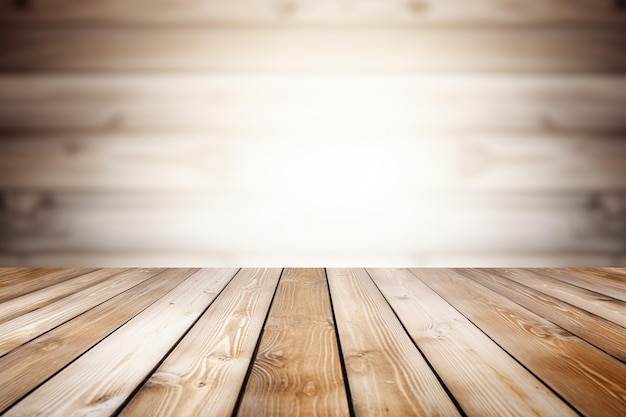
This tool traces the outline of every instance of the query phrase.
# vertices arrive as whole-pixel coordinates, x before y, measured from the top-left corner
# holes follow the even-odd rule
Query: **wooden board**
[[[402,322],[415,343],[441,378],[466,414],[472,416],[577,416],[576,412],[556,397],[551,391],[483,333],[473,324],[408,270],[368,269],[369,274]]]
[[[612,274],[591,269],[589,270],[581,268],[569,268],[567,269],[559,269],[553,270],[539,269],[537,272],[566,283],[573,285],[626,302],[626,281]]]
[[[113,276],[124,271],[122,268],[115,270],[99,270],[51,285],[41,289],[4,302],[0,304],[0,323],[8,321],[14,318],[48,305],[65,298],[108,279]]]
[[[235,129],[222,131],[210,129],[187,132],[140,130],[119,132],[7,133],[0,141],[0,186],[5,189],[103,192],[118,191],[163,191],[210,192],[216,195],[228,193],[227,185],[239,182],[242,186],[277,187],[278,178],[268,170],[250,179],[248,173],[273,160],[304,161],[308,155],[330,154],[339,146],[356,151],[379,153],[370,163],[382,165],[394,163],[396,186],[423,190],[538,191],[544,192],[625,190],[624,181],[626,174],[626,143],[620,135],[597,133],[571,133],[553,134],[534,132],[486,133],[445,133],[412,131],[408,128],[385,141],[385,148],[377,141],[381,136],[375,129],[369,132],[345,132],[341,129],[321,128],[320,134],[325,140],[315,140],[312,130],[303,136],[296,130],[260,129],[254,132]],[[577,172],[587,172],[584,176],[573,176]],[[336,138],[331,146],[327,138]],[[247,157],[256,153],[257,159]]]
[[[83,414],[94,416],[110,416],[140,384],[192,325],[206,309],[236,272],[232,269],[198,271],[178,286],[135,317],[33,392],[6,412],[4,416],[63,416]],[[139,343],[128,344],[128,340],[134,340]],[[87,379],[78,377],[89,374]]]
[[[316,253],[320,254],[347,253],[403,253],[418,254],[457,253],[517,252],[624,253],[626,243],[618,232],[621,222],[609,215],[613,207],[626,205],[625,193],[559,194],[481,194],[465,193],[445,194],[429,193],[427,199],[409,189],[398,188],[391,182],[380,190],[384,198],[374,198],[366,193],[342,197],[334,191],[317,190],[303,176],[300,183],[295,174],[291,178],[291,186],[273,190],[244,188],[235,193],[214,196],[190,193],[4,193],[5,205],[16,209],[0,211],[0,223],[4,232],[0,242],[0,250],[15,253],[141,251],[167,252],[171,250],[225,254],[247,253],[261,257],[265,254],[296,254]],[[386,221],[382,223],[370,221],[383,213]],[[349,183],[338,186],[349,190]],[[332,203],[320,203],[320,198]],[[287,194],[295,198],[284,199]]]
[[[622,327],[626,327],[626,303],[604,295],[565,283],[555,279],[547,279],[533,269],[529,270],[513,270],[506,269],[496,271],[500,274],[514,281],[532,288],[551,296],[597,315],[607,320],[612,321]]]
[[[130,288],[155,275],[158,271],[154,269],[135,269],[122,272],[113,270],[113,275],[102,281],[89,287],[38,309],[19,316],[0,324],[0,332],[3,336],[0,342],[0,355],[5,354],[20,345],[42,334]]]
[[[197,416],[201,415],[230,416],[237,400],[239,392],[243,383],[270,305],[280,273],[280,269],[263,270],[252,269],[239,271],[220,296],[203,315],[167,358],[144,384],[125,407],[120,416]]]
[[[626,364],[585,342],[610,335],[598,317],[567,308],[567,304],[498,275],[497,270],[405,269],[285,269],[281,279],[279,269],[227,269],[166,269],[78,314],[50,308],[41,320],[51,322],[59,315],[71,318],[4,354],[0,353],[0,412],[5,416],[181,416],[211,415],[222,416],[266,415],[375,416],[568,416],[600,417],[625,415]],[[576,321],[580,338],[557,326],[559,318]],[[4,276],[30,276],[25,269],[3,269]],[[139,277],[150,270],[133,268],[119,277]],[[587,274],[601,273],[624,274],[624,269],[587,270]],[[613,339],[614,349],[626,351],[623,339]],[[537,275],[547,283],[561,281]],[[94,294],[98,294],[98,283],[93,283]]]
[[[0,4],[0,23],[26,23],[99,24],[206,24],[226,23],[309,24],[448,24],[452,23],[471,24],[500,23],[577,23],[618,22],[624,20],[623,6],[613,0],[577,0],[564,3],[557,0],[536,0],[532,2],[521,0],[506,1],[498,0],[475,0],[461,8],[455,0],[376,0],[352,2],[343,2],[331,0],[295,0],[287,2],[271,0],[237,1],[221,0],[208,2],[200,0],[181,0],[158,3],[148,0],[93,0],[86,4],[78,0],[33,0],[26,2],[3,0]]]
[[[17,264],[41,267],[51,264],[70,267],[97,264],[104,267],[112,267],[146,265],[157,265],[169,267],[182,267],[188,265],[206,265],[225,266],[236,264],[245,267],[256,267],[262,264],[279,265],[288,258],[292,267],[306,267],[322,261],[333,262],[344,262],[349,265],[366,264],[372,267],[385,267],[389,265],[420,265],[424,267],[441,267],[445,265],[452,267],[509,267],[514,264],[523,267],[561,267],[575,265],[583,266],[594,265],[626,265],[626,253],[595,251],[564,251],[556,249],[537,251],[519,251],[511,252],[505,247],[487,251],[473,250],[471,248],[461,251],[439,249],[435,251],[424,249],[417,251],[408,246],[390,252],[382,253],[373,249],[325,248],[312,248],[304,252],[293,248],[285,248],[280,251],[274,251],[267,248],[254,250],[220,250],[216,248],[196,249],[172,249],[150,251],[140,250],[108,251],[72,249],[60,251],[52,249],[34,252],[0,251],[0,265],[12,265]]]
[[[172,269],[162,272],[57,327],[18,347],[0,358],[0,413],[67,365],[90,348],[169,291],[195,271],[190,269]]]
[[[491,338],[547,384],[581,413],[588,416],[622,415],[626,409],[626,364],[610,356],[545,319],[529,311],[504,297],[453,271],[428,269],[413,269],[414,274],[443,297]],[[540,351],[541,355],[531,354]]]
[[[541,28],[483,28],[475,29],[457,28],[417,29],[405,27],[383,28],[322,28],[218,27],[210,29],[179,27],[172,29],[129,27],[112,30],[95,28],[52,30],[41,29],[23,30],[3,30],[0,39],[0,70],[16,72],[63,71],[77,72],[126,71],[207,71],[261,72],[369,73],[374,72],[391,73],[421,71],[607,72],[619,72],[626,70],[626,31],[600,27],[588,30]]]
[[[460,271],[465,276],[473,279],[483,285],[537,314],[547,319],[566,330],[626,363],[626,352],[624,348],[626,344],[626,333],[623,327],[582,309],[498,275],[498,271],[493,269],[486,269],[481,271],[464,269]]]
[[[95,269],[85,268],[41,268],[36,270],[28,269],[31,273],[17,273],[4,275],[0,284],[0,304],[7,301],[44,288],[48,286],[74,278],[78,276],[92,272]]]
[[[0,74],[0,128],[31,130],[52,134],[57,130],[80,135],[82,129],[113,131],[139,129],[129,133],[139,140],[143,129],[153,129],[159,144],[167,134],[177,133],[183,136],[188,128],[200,129],[189,139],[246,133],[249,138],[258,135],[265,141],[273,140],[326,143],[338,139],[350,142],[395,137],[428,140],[429,131],[462,133],[470,138],[477,133],[486,133],[505,140],[510,132],[516,138],[519,130],[543,132],[546,137],[561,132],[580,131],[583,138],[592,132],[623,132],[626,128],[626,79],[619,75],[585,74],[522,74],[518,71],[491,74],[430,72],[412,73],[408,67],[399,74],[364,73],[300,74],[293,72],[275,74],[246,72],[242,69],[233,72],[111,73],[99,66],[96,74],[53,74],[46,71],[27,74]],[[70,146],[77,153],[90,147],[77,144]],[[339,130],[348,138],[326,137]],[[112,139],[111,149],[120,148],[119,140]],[[55,144],[45,147],[53,151]]]
[[[245,385],[237,411],[237,416],[255,416],[259,415],[284,416],[304,415],[311,416],[349,416],[346,394],[326,279],[323,269],[286,269],[283,274],[263,332],[249,377]]]
[[[419,351],[405,332],[401,324],[377,288],[363,269],[328,269],[328,277],[333,307],[353,405],[356,415],[363,416],[398,415],[435,416],[459,416],[459,412]]]

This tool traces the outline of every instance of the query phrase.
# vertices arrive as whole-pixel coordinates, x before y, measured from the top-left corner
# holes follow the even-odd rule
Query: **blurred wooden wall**
[[[626,4],[620,0],[58,0],[0,0],[0,265],[170,265],[336,265],[489,266],[626,265]]]

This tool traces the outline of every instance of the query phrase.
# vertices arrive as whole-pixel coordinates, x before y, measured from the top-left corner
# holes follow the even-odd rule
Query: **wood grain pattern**
[[[0,323],[8,321],[14,318],[48,305],[86,289],[91,287],[115,275],[124,271],[122,268],[115,270],[100,270],[89,273],[48,286],[37,291],[31,292],[4,302],[0,304]]]
[[[163,357],[206,309],[236,272],[232,269],[198,271],[178,286],[117,330],[111,335],[86,353],[6,412],[4,416],[66,416],[75,415],[108,416],[112,414],[155,367]]]
[[[422,351],[467,415],[474,416],[543,416],[549,415],[576,416],[576,412],[561,401],[539,380],[535,378],[468,320],[408,270],[368,269],[369,274],[398,316],[416,344]]]
[[[531,3],[521,0],[504,1],[500,0],[476,0],[462,7],[453,0],[376,0],[353,2],[344,2],[329,0],[293,0],[288,2],[273,0],[238,1],[220,0],[207,2],[200,0],[182,0],[157,3],[147,0],[93,0],[86,4],[78,0],[32,0],[25,3],[3,0],[0,4],[0,21],[4,23],[35,23],[92,24],[162,24],[166,23],[183,24],[250,23],[283,24],[409,24],[418,25],[459,23],[464,24],[511,23],[569,23],[574,24],[618,22],[624,20],[624,14],[620,12],[615,0],[577,0],[564,3],[557,0],[536,0]]]
[[[619,72],[626,70],[626,36],[623,30],[600,27],[588,30],[539,28],[522,29],[496,28],[475,29],[455,28],[420,29],[397,27],[384,29],[229,27],[206,29],[179,27],[174,30],[160,29],[141,29],[133,27],[113,30],[93,28],[54,30],[36,29],[26,30],[3,30],[0,39],[0,71],[55,71],[192,71],[279,72],[366,73],[376,72],[391,73],[421,71],[605,72]]]
[[[446,270],[412,269],[413,273],[437,292],[501,346],[514,356],[527,368],[550,386],[581,413],[588,416],[622,415],[626,410],[626,365],[543,318],[523,308],[502,296],[455,272]],[[531,354],[540,351],[541,355]]]
[[[474,270],[464,269],[459,271],[465,276],[473,279],[483,285],[537,314],[547,319],[566,330],[626,363],[626,352],[624,348],[626,344],[626,333],[622,327],[612,322],[538,291],[507,279],[499,275],[497,270],[492,269]]]
[[[471,252],[475,253],[504,252],[530,253],[553,252],[623,254],[626,250],[621,219],[610,214],[613,206],[626,206],[626,193],[556,194],[431,193],[426,200],[419,194],[405,195],[414,191],[389,182],[389,188],[382,191],[387,199],[369,199],[369,205],[361,208],[362,199],[345,199],[346,205],[361,209],[358,213],[348,210],[317,210],[320,194],[313,193],[306,199],[312,203],[305,207],[299,199],[283,199],[285,194],[306,193],[307,181],[298,182],[295,174],[290,186],[271,190],[261,188],[243,187],[236,193],[215,196],[190,193],[77,193],[13,192],[4,194],[5,207],[15,208],[0,210],[0,225],[5,233],[0,240],[0,250],[13,253],[62,252],[156,251],[165,253],[175,247],[178,251],[256,254],[263,264],[262,255],[319,253],[327,257],[339,252],[427,254]],[[370,217],[385,213],[386,223],[372,222]],[[405,204],[389,205],[387,201],[403,201]],[[255,201],[254,210],[250,210],[250,201]],[[327,236],[340,236],[336,241]],[[282,168],[276,174],[284,176]]]
[[[353,404],[356,415],[362,416],[399,415],[420,415],[456,416],[460,414],[384,299],[365,271],[361,269],[328,269],[328,277],[335,316]]]
[[[57,315],[70,317],[48,331],[0,356],[0,413],[4,416],[122,416],[271,415],[446,416],[622,416],[626,410],[625,373],[623,328],[538,291],[502,277],[497,269],[326,269],[285,269],[281,279],[281,269],[131,269],[114,277],[140,277],[152,271],[144,280],[115,294],[82,313],[50,308],[40,321],[52,323]],[[42,272],[35,269],[2,269],[0,277],[33,277]],[[607,274],[626,277],[623,269],[586,269],[587,276]],[[617,353],[612,356],[586,342],[602,340]],[[547,283],[562,283],[543,275],[535,275]],[[574,328],[578,337],[556,324]],[[58,274],[64,270],[45,269],[47,273]],[[101,284],[93,283],[94,295]]]
[[[620,278],[616,278],[614,274],[599,272],[601,271],[579,268],[558,269],[548,270],[540,268],[536,271],[568,284],[573,285],[626,302],[626,281]]]
[[[506,247],[484,251],[468,248],[462,251],[439,249],[435,251],[426,249],[398,248],[392,252],[382,253],[371,249],[325,248],[310,249],[304,253],[298,250],[289,251],[287,247],[279,252],[267,248],[255,250],[238,250],[214,247],[209,248],[150,250],[103,251],[99,250],[66,249],[59,251],[54,249],[35,252],[0,250],[0,264],[11,265],[19,264],[34,267],[44,267],[51,264],[69,267],[80,265],[85,266],[97,264],[103,267],[112,267],[146,265],[158,265],[170,267],[179,267],[187,265],[205,265],[226,266],[236,264],[245,267],[255,267],[264,263],[277,265],[288,256],[293,267],[307,267],[323,260],[331,261],[340,259],[354,266],[361,260],[368,259],[370,267],[385,267],[389,265],[420,265],[424,267],[440,267],[444,265],[461,268],[470,266],[481,267],[488,266],[505,268],[515,264],[521,267],[535,267],[539,265],[550,267],[601,265],[626,265],[626,252],[613,251],[606,253],[600,249],[583,251],[565,251],[556,249],[537,251],[516,251],[512,254]]]
[[[42,289],[50,285],[62,282],[93,271],[95,269],[85,268],[41,268],[35,270],[27,269],[31,273],[22,273],[20,272],[8,274],[3,276],[0,282],[0,303],[4,303],[8,300]]]
[[[240,271],[189,332],[125,407],[119,416],[197,416],[201,415],[222,416],[231,416],[253,354],[280,275],[280,269],[251,269]]]
[[[20,345],[48,331],[70,319],[86,311],[155,275],[158,271],[154,269],[136,269],[123,272],[113,270],[113,275],[98,283],[38,309],[19,316],[0,324],[0,332],[3,336],[0,342],[0,355],[5,354]]]
[[[505,140],[510,133],[514,139],[520,130],[538,131],[549,137],[560,132],[580,132],[582,139],[593,132],[619,132],[625,131],[626,79],[620,75],[586,74],[522,74],[518,71],[488,74],[461,72],[435,72],[417,73],[406,70],[399,74],[362,73],[298,74],[294,72],[276,74],[238,71],[234,72],[111,73],[103,69],[93,74],[55,74],[42,70],[26,75],[0,73],[0,126],[4,129],[40,129],[40,133],[53,133],[58,129],[80,135],[83,129],[125,132],[139,140],[142,129],[152,129],[160,145],[164,134],[155,131],[183,134],[189,128],[197,129],[193,138],[247,132],[248,137],[258,134],[265,143],[274,138],[327,142],[338,139],[360,140],[362,135],[379,143],[381,135],[391,140],[396,136],[427,140],[429,130],[468,134],[468,139],[477,130]],[[329,138],[316,132],[335,132],[339,130],[348,138]],[[112,137],[111,152],[124,146]],[[90,147],[73,145],[77,153]],[[53,151],[55,144],[49,144],[46,150]],[[10,142],[1,145],[11,150]],[[304,46],[298,45],[299,50],[306,51]]]
[[[191,269],[170,269],[157,274],[153,277],[95,307],[17,348],[0,358],[0,413],[12,404],[27,394],[127,321],[164,295],[195,271]]]
[[[498,273],[516,282],[530,287],[563,301],[590,312],[626,328],[626,303],[604,295],[565,283],[555,279],[547,280],[544,276],[540,276],[534,269],[526,270],[519,270],[501,269]]]
[[[349,416],[347,400],[326,279],[323,269],[286,269],[283,273],[261,338],[257,353],[238,408],[237,416],[292,416],[296,415],[319,416]]]
[[[0,141],[0,187],[7,189],[99,192],[124,191],[159,192],[210,192],[216,195],[228,193],[227,185],[240,183],[252,187],[254,180],[258,187],[277,188],[278,181],[269,181],[270,171],[250,179],[248,173],[263,161],[286,160],[306,160],[307,155],[328,153],[329,139],[352,150],[374,148],[380,152],[372,163],[384,164],[393,159],[396,172],[395,186],[425,190],[460,190],[469,189],[485,192],[513,191],[544,192],[622,191],[626,175],[626,143],[619,135],[598,132],[553,134],[536,132],[478,133],[425,132],[408,128],[398,130],[388,141],[387,149],[375,144],[380,134],[375,127],[366,133],[363,126],[350,133],[338,127],[320,127],[319,135],[328,139],[318,140],[313,127],[305,136],[296,129],[262,128],[248,132],[248,128],[218,129],[204,133],[199,130],[188,132],[141,130],[108,132],[6,133]],[[248,162],[246,156],[253,153],[263,157]],[[155,123],[162,123],[173,115],[156,118]],[[586,172],[584,176],[573,176],[572,172]],[[31,120],[42,121],[36,114]],[[68,117],[78,118],[78,113]]]

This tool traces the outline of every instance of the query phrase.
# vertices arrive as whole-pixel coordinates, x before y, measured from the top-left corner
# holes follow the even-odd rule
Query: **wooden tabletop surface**
[[[582,416],[617,417],[626,415],[626,269],[323,269],[166,269],[0,268],[0,413],[4,416],[274,416]]]

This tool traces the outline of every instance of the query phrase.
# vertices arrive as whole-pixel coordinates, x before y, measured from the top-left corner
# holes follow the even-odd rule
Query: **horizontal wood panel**
[[[336,172],[341,164],[353,162],[367,166],[384,188],[409,190],[572,191],[626,190],[626,138],[616,134],[584,133],[555,134],[531,132],[493,133],[442,133],[405,130],[396,132],[354,131],[335,131],[331,128],[302,134],[297,130],[259,129],[255,131],[208,129],[204,131],[158,131],[19,133],[0,133],[0,187],[7,189],[68,191],[201,191],[219,194],[227,191],[256,189],[273,190],[285,188],[284,169],[290,167],[294,176],[291,180],[303,186],[312,180],[307,172],[325,167]]]
[[[355,23],[412,24],[457,22],[466,23],[583,22],[603,22],[622,21],[625,15],[615,0],[579,0],[563,2],[556,0],[537,0],[530,2],[522,0],[475,0],[470,3],[461,5],[454,0],[376,0],[351,2],[327,0],[254,0],[228,1],[176,0],[164,2],[156,2],[148,0],[93,0],[87,3],[79,0],[32,0],[23,3],[12,0],[3,0],[0,4],[0,22],[28,22],[129,23],[174,23],[261,22],[287,24],[310,23],[333,23],[350,24]]]
[[[229,28],[197,29],[180,27],[171,29],[121,29],[3,30],[0,36],[0,71],[169,71],[182,70],[298,72],[348,72],[352,73],[426,71],[589,71],[622,72],[626,69],[626,30],[597,28],[588,30],[539,28],[519,29],[504,28],[478,29],[416,29],[400,27],[385,29],[309,28]]]
[[[475,251],[470,248],[462,251],[428,250],[414,250],[409,246],[392,252],[357,249],[353,250],[345,249],[340,250],[315,248],[302,251],[293,248],[279,251],[221,250],[215,249],[178,251],[174,249],[159,251],[155,250],[143,251],[88,251],[80,249],[71,250],[11,251],[0,251],[0,265],[19,265],[36,266],[57,265],[69,267],[79,265],[94,265],[110,267],[149,265],[174,267],[186,265],[198,266],[205,265],[220,266],[239,265],[250,267],[261,265],[278,265],[288,260],[291,266],[304,267],[324,262],[338,266],[364,264],[375,267],[384,267],[388,265],[412,265],[428,267],[465,267],[469,266],[482,267],[509,267],[513,265],[524,267],[544,266],[549,267],[604,265],[626,266],[626,251],[585,250],[564,252],[558,249],[535,251],[507,251],[507,247],[486,251]]]
[[[401,129],[466,131],[470,129],[530,129],[548,132],[579,130],[626,130],[626,77],[619,75],[525,75],[503,74],[495,75],[430,73],[392,76],[374,75],[316,75],[188,74],[176,74],[8,75],[0,75],[0,129],[151,129],[213,128],[246,130],[257,133],[262,128],[287,128],[304,137],[334,135],[374,131],[387,135]]]
[[[321,252],[344,251],[424,252],[503,251],[538,252],[542,251],[622,253],[626,247],[623,219],[624,193],[560,194],[454,194],[374,195],[371,199],[367,193],[348,196],[323,197],[294,188],[271,194],[263,191],[221,195],[116,193],[102,194],[76,193],[4,193],[0,223],[3,231],[0,250],[14,252],[81,251],[172,251],[196,251],[277,253],[284,250],[303,253],[310,250]]]

